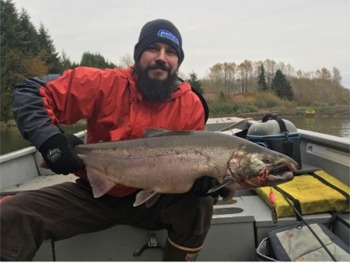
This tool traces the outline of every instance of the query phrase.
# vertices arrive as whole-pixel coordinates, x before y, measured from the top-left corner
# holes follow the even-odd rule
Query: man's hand
[[[75,172],[84,168],[85,166],[83,162],[79,159],[74,150],[74,146],[80,144],[84,143],[81,139],[71,134],[66,134],[60,133],[51,137],[44,142],[39,149],[49,169],[50,169],[57,174],[67,174]]]
[[[230,192],[229,189],[228,189],[224,187],[220,189],[219,190],[209,194],[207,192],[212,188],[218,185],[218,184],[217,180],[209,176],[204,176],[200,178],[194,183],[194,184],[191,191],[197,196],[201,197],[208,196],[218,197],[219,196],[223,197],[223,198],[228,196]]]

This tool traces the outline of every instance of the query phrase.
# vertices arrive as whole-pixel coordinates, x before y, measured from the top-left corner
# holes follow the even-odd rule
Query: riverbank
[[[212,117],[226,117],[233,116],[245,118],[251,117],[252,118],[258,120],[267,114],[275,114],[281,117],[291,117],[289,116],[296,117],[300,116],[317,117],[321,116],[324,117],[350,117],[350,107],[347,105],[340,105],[338,106],[332,106],[310,107],[302,107],[283,109],[285,108],[277,108],[279,109],[274,108],[257,112],[240,113],[238,112],[233,113],[226,116],[209,116]]]

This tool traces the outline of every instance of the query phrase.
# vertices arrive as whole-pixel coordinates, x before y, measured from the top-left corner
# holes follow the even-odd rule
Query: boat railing
[[[0,156],[0,163],[1,173],[0,177],[1,187],[1,191],[6,188],[15,186],[31,180],[39,176],[52,175],[53,173],[51,170],[42,168],[39,166],[42,161],[42,156],[33,145],[25,148],[8,153]],[[77,136],[82,139],[85,139],[86,131],[82,131],[75,134]]]
[[[313,166],[318,167],[325,170],[331,174],[339,180],[348,185],[350,184],[349,178],[350,172],[350,139],[306,130],[297,129],[301,136],[300,146],[301,158],[303,163]]]

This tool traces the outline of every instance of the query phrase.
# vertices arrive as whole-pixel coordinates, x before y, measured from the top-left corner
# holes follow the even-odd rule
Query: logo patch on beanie
[[[157,34],[157,36],[162,37],[160,38],[165,38],[171,41],[177,45],[178,47],[179,45],[179,39],[171,32],[164,29],[160,29]]]

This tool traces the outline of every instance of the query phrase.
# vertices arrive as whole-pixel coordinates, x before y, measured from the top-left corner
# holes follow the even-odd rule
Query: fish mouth
[[[248,186],[250,188],[262,187],[267,186],[271,186],[283,183],[290,181],[294,178],[294,172],[298,169],[298,165],[295,161],[291,159],[282,158],[278,161],[263,168],[258,174],[247,176],[243,176],[243,179],[240,184],[244,187]]]
[[[280,167],[272,169],[266,168],[257,176],[253,178],[246,177],[243,181],[242,187],[244,185],[249,187],[250,188],[262,187],[267,186],[271,186],[283,183],[290,181],[294,178],[294,173],[290,170],[289,170],[288,166],[284,166],[286,167]]]
[[[282,163],[279,165],[269,168],[268,168],[263,172],[265,175],[267,180],[271,183],[286,182],[292,180],[294,176],[293,172],[295,172],[296,171],[298,166],[297,163],[290,162],[288,163]]]
[[[294,175],[292,171],[287,171],[281,174],[274,174],[268,173],[266,177],[269,183],[273,183],[286,182],[292,180],[294,177]]]

